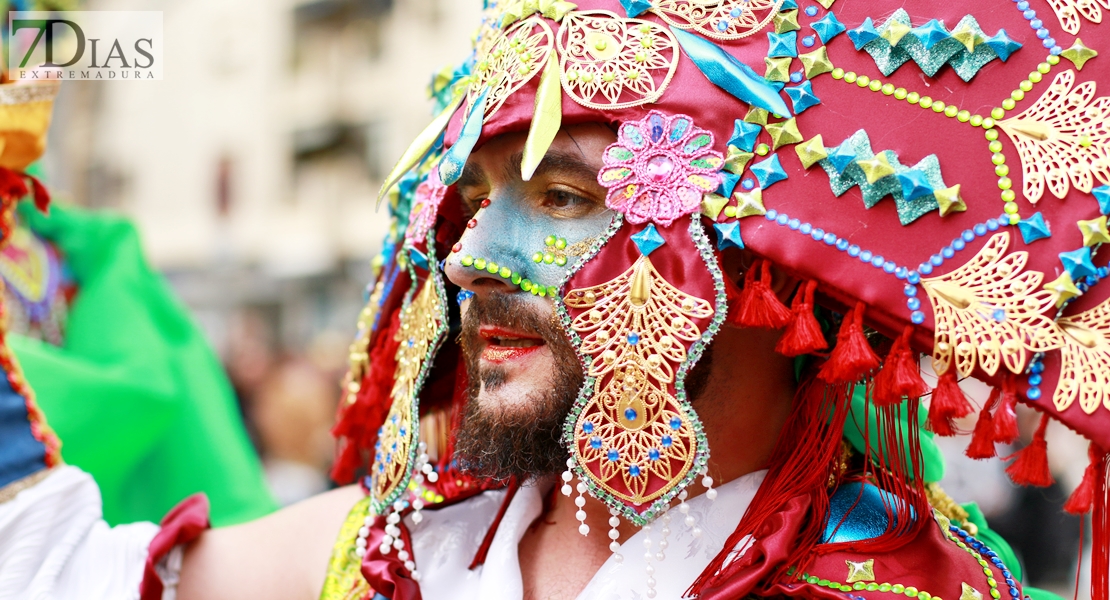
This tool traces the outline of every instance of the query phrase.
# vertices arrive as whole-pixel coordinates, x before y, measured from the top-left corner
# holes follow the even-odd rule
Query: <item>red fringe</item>
[[[1029,445],[1015,454],[1016,459],[1007,467],[1006,471],[1014,483],[1025,486],[1050,487],[1055,481],[1049,468],[1047,454],[1046,429],[1050,418],[1047,414],[1043,414],[1039,425]]]
[[[336,424],[330,433],[339,440],[336,458],[331,471],[331,479],[340,484],[350,483],[358,471],[365,463],[366,455],[371,453],[377,438],[379,428],[384,421],[391,404],[390,398],[396,367],[396,353],[400,343],[394,336],[400,326],[400,309],[391,316],[388,328],[375,334],[369,354],[369,369],[361,383],[360,389],[353,404],[341,403]]]
[[[920,375],[920,370],[916,355],[911,349],[909,339],[913,331],[913,326],[907,326],[894,344],[885,361],[882,369],[875,378],[873,403],[878,407],[890,406],[901,403],[906,398],[918,399],[930,390]]]
[[[776,329],[784,327],[791,321],[791,311],[780,301],[771,288],[771,263],[763,259],[758,266],[754,264],[745,275],[745,285],[741,293],[739,309],[735,323],[740,326],[761,328]],[[758,267],[762,275],[757,279],[755,274]]]
[[[1080,484],[1065,503],[1064,510],[1072,515],[1081,515],[1089,512],[1093,509],[1098,466],[1100,459],[1095,446],[1092,442],[1089,447],[1089,456],[1090,460]]]
[[[37,209],[44,214],[48,214],[48,211],[51,200],[50,194],[46,187],[35,177],[30,175],[25,176],[31,181],[34,203]]]
[[[785,331],[776,346],[776,352],[791,357],[817,352],[827,349],[828,345],[818,321],[814,313],[814,295],[817,285],[816,281],[810,280],[801,286],[795,294],[791,308],[792,318]]]
[[[28,194],[28,189],[26,184],[22,175],[6,168],[0,167],[0,199],[7,203],[15,202],[22,198]]]
[[[937,386],[932,395],[928,417],[931,430],[938,435],[948,437],[957,434],[952,422],[955,419],[964,417],[972,413],[973,408],[968,399],[958,384],[954,367],[950,365],[939,378]]]
[[[965,453],[969,457],[973,459],[984,459],[996,456],[996,452],[994,440],[994,420],[990,410],[1000,402],[1001,390],[994,388],[979,414],[971,441]]]
[[[994,418],[994,433],[993,438],[996,443],[1011,444],[1018,439],[1019,434],[1016,411],[1017,399],[1016,385],[1012,376],[1008,375],[1004,378],[1001,399],[1001,403],[995,413]]]
[[[1106,600],[1110,595],[1110,479],[1110,453],[1095,446],[1095,455],[1097,459],[1095,482],[1097,488],[1094,492],[1095,499],[1092,517],[1092,577],[1091,596],[1093,600]]]
[[[844,316],[835,346],[828,361],[822,366],[817,378],[829,383],[848,383],[858,381],[880,365],[880,360],[869,344],[863,332],[863,321],[866,305],[861,302]]]

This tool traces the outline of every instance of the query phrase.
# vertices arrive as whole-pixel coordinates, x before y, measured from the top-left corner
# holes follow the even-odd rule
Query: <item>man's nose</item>
[[[464,242],[459,252],[451,254],[446,261],[444,272],[450,281],[462,288],[480,294],[497,293],[510,293],[522,291],[520,284],[525,280],[519,272],[519,265],[515,270],[509,263],[516,262],[505,257],[499,261],[493,255],[501,253],[478,252],[473,248],[474,244],[468,244]]]

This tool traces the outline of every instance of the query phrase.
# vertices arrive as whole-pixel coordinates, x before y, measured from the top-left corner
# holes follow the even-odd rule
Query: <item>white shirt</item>
[[[544,491],[532,484],[520,488],[510,503],[494,536],[484,565],[472,570],[468,569],[507,492],[503,490],[486,492],[459,504],[436,510],[423,511],[421,524],[406,523],[412,535],[414,560],[421,576],[420,587],[424,598],[447,599],[520,600],[524,595],[517,547],[528,528],[541,513]],[[689,586],[722,549],[727,538],[737,527],[767,472],[757,471],[718,487],[716,499],[711,501],[703,495],[688,500],[689,512],[704,533],[696,538],[678,510],[672,509],[668,547],[663,561],[652,560],[658,600],[679,600]],[[646,593],[645,531],[640,530],[621,545],[623,561],[618,563],[612,556],[605,562],[578,596],[578,600],[640,600]],[[649,535],[657,552],[661,527],[658,520]],[[607,535],[604,530],[589,535]]]

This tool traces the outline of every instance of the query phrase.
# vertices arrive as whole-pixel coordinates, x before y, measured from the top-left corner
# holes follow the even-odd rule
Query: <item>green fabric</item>
[[[203,335],[163,279],[145,262],[135,227],[122,218],[53,205],[47,218],[24,202],[19,214],[32,230],[59,246],[79,289],[69,315],[64,349],[12,334],[9,341],[52,427],[63,441],[63,460],[92,474],[102,489],[105,520],[113,524],[144,520],[157,521],[180,500],[202,490],[211,500],[213,524],[227,525],[259,517],[277,508],[265,484],[259,461],[246,436],[231,386]]]
[[[863,415],[867,414],[868,431],[872,433],[872,440],[876,439],[874,433],[878,431],[877,418],[873,408],[868,406],[866,399],[866,386],[857,385],[854,391],[850,413],[845,421],[844,436],[859,453],[865,452]],[[928,411],[924,406],[919,406],[917,427],[919,427],[920,443],[924,465],[923,479],[927,482],[938,482],[943,478],[945,471],[945,462],[942,454],[934,441],[934,434],[925,427]],[[909,428],[905,418],[907,411],[903,411],[903,419],[900,430],[904,436],[908,434]],[[873,447],[872,454],[877,453],[877,449]],[[905,447],[905,437],[903,437]]]

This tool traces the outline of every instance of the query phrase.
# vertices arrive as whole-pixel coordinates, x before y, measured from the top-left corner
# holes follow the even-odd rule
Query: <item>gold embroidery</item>
[[[1050,318],[1042,314],[1054,304],[1054,293],[1040,289],[1043,273],[1024,270],[1029,256],[1027,252],[1006,253],[1010,239],[1008,231],[994,235],[970,261],[952,272],[939,277],[923,279],[922,284],[930,298],[936,322],[933,366],[937,373],[944,373],[952,362],[960,375],[968,377],[977,364],[988,374],[993,375],[1003,363],[1011,373],[1022,373],[1028,357],[1027,351],[1039,352],[1057,348],[1061,345],[1060,335]]]
[[[1110,9],[1110,2],[1106,0],[1098,0],[1098,4],[1094,0],[1047,0],[1059,20],[1062,29],[1073,36],[1079,32],[1082,24],[1079,18],[1080,14],[1093,23],[1100,23],[1102,19],[1102,9],[1097,5],[1101,4],[1105,8]]]
[[[670,25],[683,29],[693,30],[704,36],[722,40],[734,40],[744,38],[759,32],[772,20],[784,0],[656,0],[652,10]]]
[[[1110,97],[1095,98],[1096,82],[1088,81],[1074,87],[1075,71],[1067,70],[1060,73],[1041,97],[1023,113],[1000,122],[998,126],[1006,133],[1018,149],[1023,166],[1024,196],[1034,204],[1041,199],[1046,184],[1050,192],[1058,198],[1064,198],[1071,185],[1083,192],[1091,192],[1095,179],[1110,185],[1110,133],[1104,125],[1110,120]]]
[[[361,573],[361,560],[355,553],[356,541],[360,527],[364,526],[366,517],[371,514],[369,497],[365,497],[354,506],[348,515],[337,537],[328,566],[325,581],[319,597],[320,600],[361,600],[372,595],[372,591]]]
[[[491,89],[486,102],[485,116],[487,120],[503,105],[507,98],[532,79],[546,62],[552,49],[553,33],[545,21],[538,17],[530,17],[504,30],[486,30],[488,37],[479,42],[479,58],[474,70],[467,97],[467,113],[487,86]]]
[[[637,106],[654,102],[661,96],[674,75],[677,65],[677,43],[672,33],[665,28],[645,20],[622,18],[608,11],[571,12],[564,20],[557,39],[558,50],[561,57],[562,85],[567,95],[583,106],[598,109],[616,109]]]
[[[396,355],[397,367],[394,383],[391,393],[392,405],[379,434],[379,445],[371,472],[372,476],[370,490],[376,510],[393,501],[392,497],[409,476],[409,467],[419,425],[414,416],[422,371],[441,334],[443,315],[437,284],[432,276],[428,279],[414,300],[403,309],[397,339],[401,342]]]
[[[1063,344],[1061,350],[1061,372],[1053,398],[1056,409],[1061,412],[1069,408],[1078,397],[1080,406],[1086,414],[1094,414],[1101,405],[1110,411],[1110,301],[1106,301],[1092,309],[1077,315],[1058,319],[1057,324],[1062,332]]]
[[[713,316],[711,303],[681,292],[662,277],[645,255],[616,279],[597,286],[572,291],[565,299],[567,306],[586,310],[572,321],[571,328],[582,337],[581,353],[593,356],[587,375],[596,379],[594,393],[575,423],[575,454],[592,480],[618,499],[639,506],[666,493],[690,471],[698,443],[688,414],[667,388],[675,379],[674,366],[686,361],[686,344],[698,340],[702,333],[692,319]]]
[[[384,277],[377,282],[369,300],[360,313],[357,325],[359,332],[349,348],[349,369],[344,381],[344,389],[346,393],[346,403],[353,404],[357,399],[357,395],[361,388],[361,384],[369,368],[368,347],[374,324],[377,317],[384,288]]]

